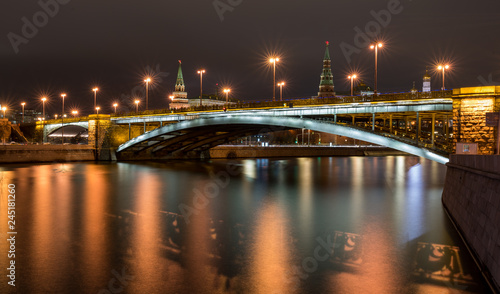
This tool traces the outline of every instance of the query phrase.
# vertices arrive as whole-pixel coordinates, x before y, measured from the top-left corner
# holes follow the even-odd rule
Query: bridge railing
[[[291,107],[316,105],[354,103],[386,101],[397,101],[423,99],[451,98],[452,94],[452,90],[438,91],[422,93],[423,92],[412,93],[408,92],[404,93],[392,93],[376,95],[352,96],[316,97],[286,99],[282,101],[269,101],[247,102],[233,102],[229,104],[198,106],[174,109],[162,109],[150,110],[139,112],[133,112],[112,114],[112,117],[134,116],[143,115],[176,114],[181,114],[189,112],[204,111],[219,111],[235,109],[266,108]]]

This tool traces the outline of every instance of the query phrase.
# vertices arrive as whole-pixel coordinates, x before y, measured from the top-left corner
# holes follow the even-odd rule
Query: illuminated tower
[[[175,90],[172,94],[172,100],[171,100],[169,105],[171,109],[174,108],[182,108],[189,107],[189,105],[187,97],[187,93],[185,90],[185,86],[183,78],[182,70],[181,65],[181,60],[179,60],[179,65],[177,77],[175,86]]]
[[[428,73],[428,71],[426,68],[426,72],[424,76],[423,77],[423,86],[422,91],[423,93],[430,92],[431,92],[431,77]]]
[[[331,60],[329,52],[329,43],[327,40],[326,44],[326,48],[323,63],[323,69],[322,73],[320,77],[320,83],[319,88],[318,97],[331,97],[335,96],[333,80],[333,77],[331,69]]]

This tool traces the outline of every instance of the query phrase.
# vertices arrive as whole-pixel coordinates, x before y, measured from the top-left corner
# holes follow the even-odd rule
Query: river
[[[0,261],[3,271],[0,280],[0,293],[392,293],[488,293],[488,288],[443,208],[441,201],[446,167],[434,162],[410,156],[383,157],[341,157],[118,163],[69,163],[4,165],[1,169],[1,224]],[[8,228],[8,184],[15,184],[15,228]],[[15,259],[7,258],[10,250],[7,231],[15,231]],[[10,260],[15,260],[15,287],[9,285],[8,268]]]

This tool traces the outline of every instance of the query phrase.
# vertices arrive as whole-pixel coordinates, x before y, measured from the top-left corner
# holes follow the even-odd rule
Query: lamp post
[[[202,79],[203,75],[205,72],[205,70],[203,69],[200,70],[199,69],[197,73],[200,74],[200,106],[202,106]]]
[[[5,107],[2,108],[3,114],[3,118],[7,117],[6,116],[6,112],[7,108]]]
[[[116,115],[118,103],[114,103],[113,105],[114,109],[114,112]]]
[[[76,117],[78,115],[78,111],[76,110],[74,110],[72,111],[73,117]]]
[[[370,49],[374,49],[375,53],[375,74],[374,89],[374,93],[376,96],[377,92],[377,76],[378,58],[378,48],[380,48],[384,45],[380,42],[376,44],[372,44],[370,47]]]
[[[351,75],[347,77],[350,79],[351,87],[351,96],[353,96],[353,80],[357,78],[357,76],[355,75]]]
[[[99,89],[96,87],[91,90],[94,92],[94,110],[97,106],[96,101],[96,94]]]
[[[146,83],[146,110],[148,110],[148,93],[149,83],[151,82],[151,78],[148,77],[148,78],[143,81]]]
[[[62,115],[61,113],[62,125],[61,129],[62,135],[62,144],[64,144],[64,99],[67,95],[63,93],[62,95],[61,93],[62,101]]]
[[[98,106],[97,105],[96,110],[97,116],[99,113],[100,107]]]
[[[283,87],[285,84],[286,83],[282,82],[277,84],[280,88],[280,101],[282,101],[282,95]]]
[[[138,106],[140,102],[139,100],[135,100],[134,102],[136,105],[136,112],[138,112]]]
[[[448,70],[450,66],[448,64],[446,65],[440,65],[438,66],[438,70],[442,70],[442,86],[441,90],[445,91],[445,69]]]
[[[279,58],[270,58],[269,62],[273,64],[273,101],[275,101],[275,90],[276,84],[275,80],[276,68],[276,62],[279,62]]]
[[[226,95],[226,103],[228,103],[228,95],[230,91],[230,89],[229,88],[225,88],[224,90],[223,88],[223,91]]]
[[[23,102],[21,103],[22,107],[22,123],[24,123],[24,112],[25,104],[27,103]]]
[[[42,100],[43,109],[42,120],[45,120],[45,101],[47,100],[46,97],[44,97],[40,100]]]

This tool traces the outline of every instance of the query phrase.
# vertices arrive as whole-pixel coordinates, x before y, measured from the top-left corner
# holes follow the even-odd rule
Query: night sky
[[[19,108],[20,101],[27,101],[27,109],[41,108],[40,96],[46,95],[50,98],[49,111],[56,112],[60,106],[59,93],[67,92],[66,105],[87,113],[92,111],[93,99],[92,87],[99,86],[98,104],[109,112],[113,101],[118,101],[122,109],[144,91],[144,77],[148,72],[156,76],[150,91],[150,108],[166,108],[168,95],[173,91],[179,58],[182,62],[188,97],[196,97],[199,93],[199,75],[195,72],[203,67],[206,71],[203,81],[204,93],[215,93],[216,83],[232,88],[231,96],[243,100],[264,100],[272,98],[272,72],[267,59],[274,54],[282,60],[277,66],[277,81],[285,80],[284,97],[303,97],[317,95],[326,40],[330,42],[335,91],[349,91],[348,75],[355,70],[369,85],[373,84],[374,54],[362,37],[367,33],[369,40],[381,40],[385,46],[379,53],[379,92],[409,91],[414,80],[420,90],[427,65],[433,78],[432,88],[439,89],[441,76],[434,68],[440,62],[449,62],[452,68],[446,75],[446,88],[500,84],[500,0],[463,1],[407,0],[398,1],[348,0],[329,1],[321,0],[298,1],[294,0],[190,0],[186,1],[76,0],[53,0],[27,1],[5,0],[0,5],[1,38],[0,103]]]

